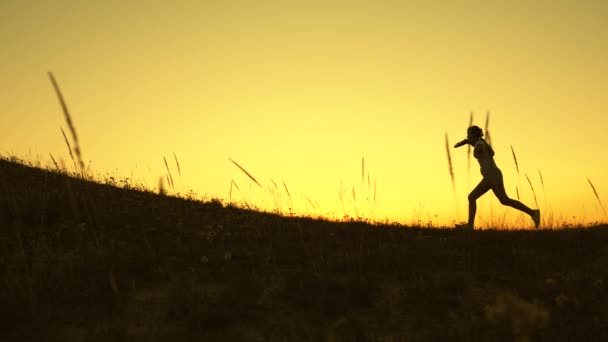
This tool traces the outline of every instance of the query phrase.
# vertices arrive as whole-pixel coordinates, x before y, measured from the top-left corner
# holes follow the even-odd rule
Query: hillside
[[[608,340],[608,228],[602,227],[545,231],[480,231],[470,232],[391,225],[373,226],[358,222],[340,223],[304,218],[291,218],[222,206],[219,202],[204,203],[83,181],[48,171],[0,160],[0,341],[176,341],[185,340],[266,341],[302,340],[307,341],[488,340]]]

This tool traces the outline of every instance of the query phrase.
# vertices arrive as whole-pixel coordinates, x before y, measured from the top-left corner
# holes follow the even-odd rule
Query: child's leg
[[[491,187],[489,183],[483,178],[480,183],[474,188],[468,196],[469,206],[469,211],[468,224],[472,229],[474,226],[476,211],[476,200],[488,191]]]
[[[499,200],[501,204],[512,207],[516,209],[526,213],[531,216],[533,216],[535,211],[525,205],[519,201],[509,198],[507,194],[505,189],[503,180],[501,175],[493,185],[492,183],[492,190],[496,196]]]

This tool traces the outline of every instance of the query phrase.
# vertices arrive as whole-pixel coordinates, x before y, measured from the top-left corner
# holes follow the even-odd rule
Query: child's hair
[[[468,134],[471,134],[479,138],[483,137],[483,132],[481,128],[477,126],[473,125],[468,128],[467,131]]]

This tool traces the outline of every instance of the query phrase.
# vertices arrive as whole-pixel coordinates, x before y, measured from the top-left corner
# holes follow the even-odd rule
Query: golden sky
[[[184,187],[206,196],[227,199],[232,179],[255,205],[272,207],[272,199],[228,160],[235,159],[266,187],[285,182],[293,198],[294,211],[340,217],[343,211],[369,211],[376,182],[376,219],[387,218],[407,223],[418,220],[448,224],[466,219],[467,194],[481,177],[475,160],[467,173],[466,148],[452,149],[457,196],[452,190],[445,149],[446,131],[452,145],[465,137],[471,111],[475,122],[483,128],[488,110],[496,162],[503,172],[507,191],[514,198],[517,185],[524,203],[536,208],[526,174],[535,188],[540,209],[556,218],[574,221],[606,220],[586,179],[591,178],[603,202],[608,204],[608,133],[608,43],[608,2],[600,1],[263,1],[2,1],[0,8],[0,154],[16,154],[50,164],[50,156],[70,160],[59,127],[66,129],[63,115],[46,73],[52,71],[60,84],[78,131],[85,160],[97,173],[138,178],[155,187],[166,172],[163,157],[167,157],[177,179],[173,153],[179,157]],[[526,227],[532,224],[512,208],[504,209],[491,192],[478,201],[479,225],[492,218],[519,217]],[[515,169],[510,146],[516,151],[521,175]],[[348,198],[339,199],[341,183]],[[539,169],[544,179],[545,197],[540,183]],[[364,185],[361,178],[363,156],[365,160]],[[353,186],[358,200],[351,204]],[[320,205],[314,210],[308,199]],[[242,199],[234,189],[233,199]]]

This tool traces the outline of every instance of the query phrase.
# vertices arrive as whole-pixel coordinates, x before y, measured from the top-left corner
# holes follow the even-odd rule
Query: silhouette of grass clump
[[[222,205],[220,201],[203,202],[101,184],[55,172],[0,160],[0,227],[0,294],[3,341],[40,340],[61,340],[74,333],[97,340],[115,339],[117,335],[131,340],[239,340],[254,336],[273,336],[274,340],[299,339],[322,340],[326,338],[365,340],[509,340],[528,337],[532,340],[579,340],[591,335],[604,340],[608,326],[595,318],[608,315],[608,297],[602,296],[608,260],[602,256],[608,248],[608,227],[535,231],[481,231],[466,235],[459,231],[360,222],[342,222],[296,217],[288,217]],[[95,203],[93,225],[79,216],[89,201]],[[513,297],[496,297],[501,292],[519,294]]]

